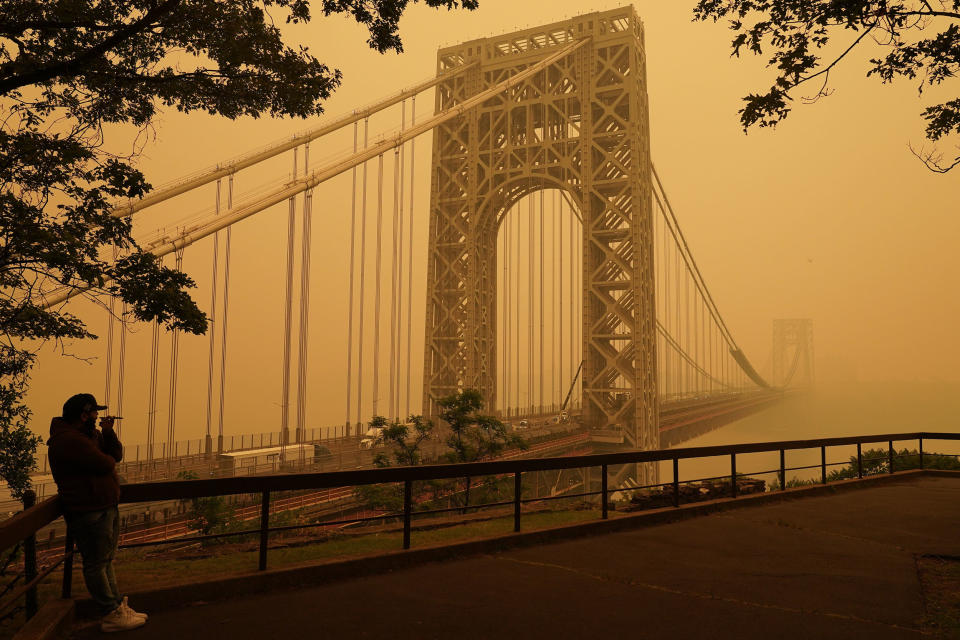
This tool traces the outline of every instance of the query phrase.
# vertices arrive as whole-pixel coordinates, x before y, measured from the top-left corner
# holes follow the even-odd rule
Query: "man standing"
[[[123,458],[122,446],[114,430],[114,417],[100,418],[101,431],[96,428],[98,411],[106,409],[90,394],[77,394],[68,399],[63,406],[62,417],[52,419],[48,444],[50,467],[56,484],[65,520],[82,558],[84,580],[88,591],[99,607],[102,616],[101,629],[106,632],[131,629],[144,625],[147,615],[135,612],[127,603],[127,598],[120,595],[114,573],[113,562],[119,539],[119,518],[118,507],[120,487],[114,466]]]

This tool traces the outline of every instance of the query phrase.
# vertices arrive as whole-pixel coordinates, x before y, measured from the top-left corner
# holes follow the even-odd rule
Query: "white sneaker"
[[[124,608],[128,615],[130,615],[141,618],[145,621],[149,620],[148,619],[148,615],[145,613],[137,612],[130,607],[128,603],[128,599],[125,595],[120,606],[123,610]]]
[[[147,621],[143,618],[132,615],[122,605],[102,618],[100,627],[102,632],[113,632],[134,629],[144,625]]]

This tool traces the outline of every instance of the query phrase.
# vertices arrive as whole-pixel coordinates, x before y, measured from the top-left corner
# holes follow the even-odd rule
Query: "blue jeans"
[[[115,610],[123,600],[117,586],[113,567],[113,563],[119,539],[119,516],[117,506],[102,510],[76,513],[66,515],[67,524],[82,558],[82,570],[87,590],[100,609],[101,615],[105,615]]]

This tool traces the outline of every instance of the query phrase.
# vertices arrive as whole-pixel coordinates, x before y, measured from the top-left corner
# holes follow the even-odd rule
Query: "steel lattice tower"
[[[496,406],[496,240],[500,222],[517,201],[543,188],[563,190],[583,216],[583,410],[586,423],[595,427],[623,426],[630,447],[658,448],[653,249],[648,110],[642,23],[631,6],[491,38],[475,40],[438,51],[438,74],[470,64],[465,71],[437,86],[436,110],[445,110],[580,41],[581,46],[517,86],[490,99],[436,129],[433,142],[426,319],[424,412],[434,416],[436,399],[468,387],[480,390],[489,406]]]
[[[774,319],[773,324],[773,369],[772,382],[775,386],[786,387],[795,381],[799,381],[798,386],[814,386],[814,366],[813,323],[812,319]]]

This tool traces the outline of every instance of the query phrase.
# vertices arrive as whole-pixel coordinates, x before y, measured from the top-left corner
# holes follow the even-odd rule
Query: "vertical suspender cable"
[[[125,383],[126,334],[126,323],[127,307],[125,303],[121,307],[121,316],[119,346],[118,369],[118,381],[117,396],[116,413],[121,416],[123,415],[123,406]],[[118,437],[122,437],[122,419],[117,424],[116,430]]]
[[[148,396],[147,442],[147,460],[154,460],[155,429],[156,415],[156,402],[158,358],[159,326],[159,322],[154,321],[152,326],[151,343],[150,378]]]
[[[390,278],[391,282],[390,329],[389,384],[387,416],[392,419],[398,417],[394,411],[396,397],[395,392],[397,357],[397,346],[396,342],[397,334],[398,260],[398,234],[399,218],[401,214],[399,205],[400,163],[400,146],[394,149],[393,204],[393,218],[391,224],[392,237],[391,266]]]
[[[552,201],[551,221],[556,232],[553,251],[557,268],[553,272],[554,296],[556,312],[553,316],[553,321],[554,363],[553,368],[556,372],[554,386],[554,396],[553,401],[558,407],[562,400],[562,392],[560,388],[562,384],[562,290],[560,277],[563,272],[562,251],[562,220],[559,214],[559,203],[560,199],[558,191],[554,191]]]
[[[689,271],[689,265],[686,268],[686,276],[684,279],[685,297],[684,306],[685,324],[684,331],[685,337],[684,344],[684,348],[687,353],[691,352],[690,314],[690,287],[691,275]],[[687,368],[686,387],[685,389],[687,393],[692,392],[692,377],[694,373],[690,364],[688,363]]]
[[[410,142],[410,185],[409,194],[410,204],[409,211],[410,211],[408,248],[409,262],[407,288],[408,293],[407,302],[407,345],[406,368],[406,408],[405,415],[411,415],[410,399],[411,394],[412,330],[412,290],[413,274],[414,200],[415,154],[415,137]],[[416,125],[416,96],[413,96],[411,104],[411,126]]]
[[[581,233],[578,239],[577,248],[579,262],[581,266],[577,271],[577,288],[580,293],[581,301],[581,305],[585,304],[584,301],[584,289],[585,255],[584,255],[587,230],[581,226]],[[578,324],[577,331],[577,345],[579,358],[582,362],[585,357],[583,348],[584,342],[584,325],[581,313],[581,320]],[[582,408],[583,396],[583,392],[585,384],[585,377],[582,373],[579,377],[580,401]]]
[[[359,303],[358,307],[359,313],[358,348],[358,381],[357,418],[358,432],[362,423],[363,370],[364,318],[363,310],[365,301],[365,292],[367,217],[367,190],[368,164],[365,160],[363,167],[361,194],[361,254],[359,263],[360,273]],[[368,140],[369,120],[364,118],[364,134],[363,147],[367,148]]]
[[[710,386],[711,394],[714,390],[714,380],[715,376],[714,365],[713,321],[711,316],[711,320],[707,323],[708,335],[709,372],[710,374]]]
[[[110,406],[113,372],[113,352],[114,338],[115,316],[115,296],[110,296],[108,307],[107,348],[105,365],[106,373],[105,389],[103,399],[104,405]],[[116,264],[118,257],[118,250],[116,244],[113,247],[113,264]]]
[[[532,193],[528,198],[528,214],[527,218],[528,224],[528,243],[529,247],[528,256],[527,318],[528,324],[527,389],[527,404],[529,412],[533,414],[534,400],[533,390],[534,370],[533,361],[534,351],[533,347],[534,341],[534,234],[534,197]]]
[[[288,199],[288,221],[285,318],[284,331],[281,412],[281,462],[285,461],[286,447],[289,441],[289,409],[290,387],[291,346],[292,338],[292,310],[295,230],[295,196]],[[294,149],[293,158],[293,170],[292,175],[295,179],[297,173],[297,149]]]
[[[399,419],[405,418],[407,414],[401,416],[400,412],[401,398],[402,364],[403,360],[402,353],[403,306],[404,240],[404,189],[405,167],[405,145],[401,145],[399,149],[398,198],[399,206],[397,239],[398,253],[396,323],[396,352],[395,383],[393,415]],[[401,133],[406,130],[406,101],[402,101]]]
[[[681,254],[680,249],[678,246],[675,255],[676,272],[675,279],[677,290],[675,293],[675,331],[674,336],[677,343],[682,345],[682,314],[683,306],[681,302],[681,285],[685,280],[682,276],[683,272],[681,266]],[[682,393],[684,386],[684,372],[683,361],[678,352],[677,357],[678,367],[677,365],[678,390]]]
[[[516,391],[513,395],[515,408],[521,408],[520,397],[521,380],[520,375],[520,289],[519,276],[521,272],[521,214],[518,206],[514,211],[514,216],[516,223],[515,233],[513,237],[513,244],[516,248],[516,261],[511,260],[511,269],[510,278],[514,289],[511,300],[511,309],[514,322],[514,329],[513,333],[516,348],[511,347],[511,353],[514,364],[514,371],[513,378]]]
[[[539,263],[539,366],[539,391],[538,395],[541,414],[543,412],[544,402],[544,334],[545,320],[544,291],[545,275],[544,271],[545,263],[545,245],[544,194],[542,183],[539,195],[540,204],[539,209],[539,234],[540,238]]]
[[[346,435],[350,433],[352,383],[353,341],[354,286],[355,266],[356,230],[356,205],[357,169],[355,165],[352,170],[351,217],[350,246],[349,279],[348,326],[347,355],[346,396]],[[356,155],[358,148],[358,132],[359,122],[354,122],[353,151]]]
[[[297,429],[298,455],[301,466],[305,459],[303,443],[306,439],[306,404],[308,397],[308,372],[309,358],[308,354],[311,262],[312,232],[312,212],[313,190],[309,189],[304,192],[302,219],[301,258],[301,280],[300,303],[297,398],[298,402]],[[304,176],[309,170],[309,142],[304,147]]]
[[[576,330],[579,295],[576,289],[576,270],[577,266],[576,235],[576,222],[573,210],[567,205],[569,221],[569,242],[570,248],[569,263],[570,311],[569,344],[569,373],[571,380],[571,384],[575,384],[572,379],[575,374],[576,366]],[[582,300],[579,305],[582,313]],[[563,183],[567,184],[566,175]],[[575,403],[575,397],[570,401]]]
[[[179,332],[175,327],[171,332],[171,356],[169,378],[168,414],[167,437],[167,458],[172,459],[175,454],[175,441],[176,407],[178,375],[179,343]],[[178,272],[182,270],[183,249],[175,253],[175,268]]]
[[[505,237],[505,287],[506,295],[505,299],[506,331],[506,340],[504,361],[505,375],[505,390],[504,406],[507,416],[510,417],[510,410],[514,402],[513,389],[514,376],[512,366],[515,358],[513,348],[513,280],[512,275],[513,256],[512,249],[514,240],[512,218],[509,211],[505,211],[502,224],[506,226]]]
[[[225,388],[227,367],[228,339],[228,320],[231,260],[232,227],[227,227],[225,241],[223,296],[221,339],[218,422],[218,439],[217,448],[218,452],[223,452],[225,398]],[[234,176],[232,173],[228,178],[227,203],[228,210],[232,209],[234,185]]]
[[[665,223],[662,228],[663,230],[663,237],[661,270],[663,278],[662,321],[663,325],[669,329],[670,291],[670,287],[668,253],[669,247],[667,237],[667,228]],[[668,349],[664,349],[664,360],[665,370],[662,374],[666,384],[665,393],[669,397],[671,390],[671,379],[670,354]]]
[[[206,450],[209,455],[212,444],[212,437],[211,433],[214,380],[214,370],[216,335],[218,326],[216,320],[217,292],[219,276],[218,272],[219,260],[219,244],[220,232],[213,233],[213,254],[211,300],[209,315],[209,333],[208,376],[208,387],[206,413]],[[217,179],[216,186],[215,215],[220,216],[221,188],[221,181]]]
[[[557,252],[559,256],[558,266],[555,276],[559,284],[558,291],[557,320],[559,324],[557,333],[558,355],[559,394],[557,398],[558,402],[563,402],[564,396],[563,387],[566,379],[564,375],[564,320],[565,310],[563,306],[564,292],[564,274],[563,211],[563,199],[557,191],[557,205],[554,216],[557,229]]]
[[[375,298],[374,313],[373,379],[372,391],[373,397],[373,415],[378,415],[379,369],[380,316],[381,294],[382,248],[383,183],[383,154],[379,154],[378,159],[378,190],[376,236]]]
[[[520,407],[520,324],[519,320],[520,296],[519,280],[520,266],[520,250],[521,224],[519,211],[514,208],[510,228],[508,255],[509,308],[510,336],[509,350],[510,360],[508,364],[509,369],[510,399],[510,409],[516,409]]]
[[[504,288],[505,293],[504,300],[505,336],[503,366],[504,372],[504,396],[503,405],[505,415],[509,417],[512,378],[510,368],[512,363],[511,359],[513,332],[513,323],[511,315],[512,305],[512,284],[510,275],[512,259],[512,232],[511,221],[507,212],[503,223],[505,227],[504,238],[504,253],[503,266]]]

